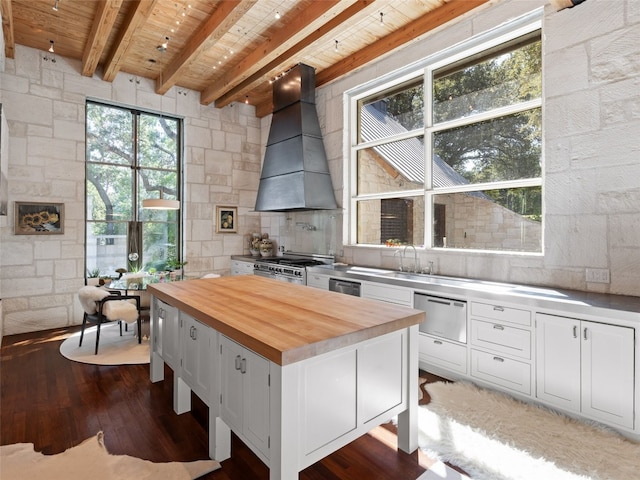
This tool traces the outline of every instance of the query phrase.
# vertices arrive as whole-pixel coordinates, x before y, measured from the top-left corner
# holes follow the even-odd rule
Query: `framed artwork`
[[[237,233],[237,207],[217,206],[216,209],[216,233]]]
[[[64,203],[52,203],[44,202],[40,203],[32,202],[15,202],[15,215],[14,222],[16,235],[38,235],[61,234],[64,232]]]

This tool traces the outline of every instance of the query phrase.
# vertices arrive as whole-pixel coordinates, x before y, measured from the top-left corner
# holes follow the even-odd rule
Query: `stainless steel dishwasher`
[[[360,290],[361,284],[358,282],[336,279],[337,278],[329,278],[329,290],[354,296],[360,296]]]
[[[467,335],[467,304],[465,301],[436,297],[419,293],[414,293],[414,308],[426,312],[426,320],[419,325],[419,331],[428,334],[463,343],[466,343]]]

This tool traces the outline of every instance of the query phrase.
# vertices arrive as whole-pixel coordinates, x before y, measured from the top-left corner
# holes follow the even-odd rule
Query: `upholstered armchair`
[[[92,286],[84,286],[78,292],[78,296],[84,312],[79,345],[82,346],[83,339],[86,325],[90,322],[95,323],[97,327],[96,332],[95,355],[99,350],[100,328],[103,323],[118,321],[120,325],[120,335],[122,335],[122,322],[130,323],[137,322],[138,343],[141,343],[141,332],[140,297],[136,295],[123,295],[119,292],[110,291],[103,288]]]

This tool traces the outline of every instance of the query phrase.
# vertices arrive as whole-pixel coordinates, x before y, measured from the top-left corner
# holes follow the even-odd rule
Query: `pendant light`
[[[178,210],[180,207],[180,201],[168,199],[164,199],[162,194],[162,190],[159,190],[160,197],[156,199],[144,199],[142,203],[143,208],[161,210]]]

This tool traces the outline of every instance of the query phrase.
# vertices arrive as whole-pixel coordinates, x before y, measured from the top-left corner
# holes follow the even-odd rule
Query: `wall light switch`
[[[586,268],[586,281],[594,283],[610,283],[610,273],[609,269]]]

